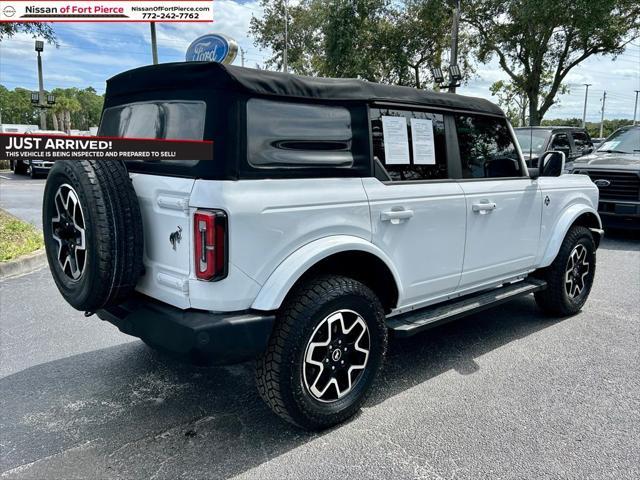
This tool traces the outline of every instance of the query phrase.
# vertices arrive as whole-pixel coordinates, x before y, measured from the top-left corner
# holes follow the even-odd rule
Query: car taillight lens
[[[227,272],[227,215],[222,211],[209,211],[197,210],[194,215],[195,272],[198,279],[206,281],[220,280],[226,276]]]

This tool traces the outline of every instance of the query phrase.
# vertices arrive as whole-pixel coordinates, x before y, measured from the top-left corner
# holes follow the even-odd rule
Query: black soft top
[[[224,65],[212,62],[177,62],[142,67],[124,72],[113,77],[107,81],[107,97],[113,100],[117,97],[158,90],[203,90],[208,88],[225,89],[256,95],[335,101],[358,101],[396,103],[447,108],[500,115],[504,115],[499,107],[487,100],[479,98],[412,88],[379,84],[357,79],[343,79],[308,77],[269,71]]]

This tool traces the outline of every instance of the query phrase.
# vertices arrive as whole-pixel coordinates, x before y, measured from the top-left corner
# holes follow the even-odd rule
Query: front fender
[[[574,204],[567,208],[560,217],[553,228],[553,233],[548,243],[541,259],[539,263],[539,267],[546,267],[550,265],[557,255],[564,239],[571,225],[575,222],[577,218],[586,213],[594,214],[598,220],[598,229],[602,229],[602,224],[599,216],[596,210],[589,206],[584,204]]]
[[[285,259],[268,278],[253,303],[251,308],[256,310],[269,311],[279,308],[287,294],[299,278],[312,267],[320,261],[334,254],[349,251],[356,251],[368,253],[374,255],[384,262],[391,272],[396,283],[400,296],[403,291],[399,276],[390,259],[377,247],[369,241],[354,236],[342,235],[335,235],[316,240],[301,247]]]

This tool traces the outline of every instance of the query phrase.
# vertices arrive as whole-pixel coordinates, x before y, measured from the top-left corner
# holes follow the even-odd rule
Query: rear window
[[[539,155],[543,153],[549,138],[551,134],[551,130],[527,129],[516,129],[515,133],[521,149],[524,154],[532,154]]]
[[[351,167],[353,163],[352,145],[353,137],[351,122],[351,112],[346,107],[283,102],[254,98],[247,101],[247,143],[248,159],[251,166],[258,168],[278,167],[283,168]]]
[[[103,114],[99,132],[100,136],[132,138],[170,139],[183,140],[203,140],[205,120],[206,106],[205,102],[185,101],[159,101],[155,102],[134,103],[105,109]]]

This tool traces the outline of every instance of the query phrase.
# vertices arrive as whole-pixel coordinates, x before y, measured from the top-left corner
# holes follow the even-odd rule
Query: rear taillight
[[[197,210],[194,215],[195,274],[199,280],[210,281],[219,280],[225,277],[227,273],[227,215],[222,211],[217,210],[211,211]]]

